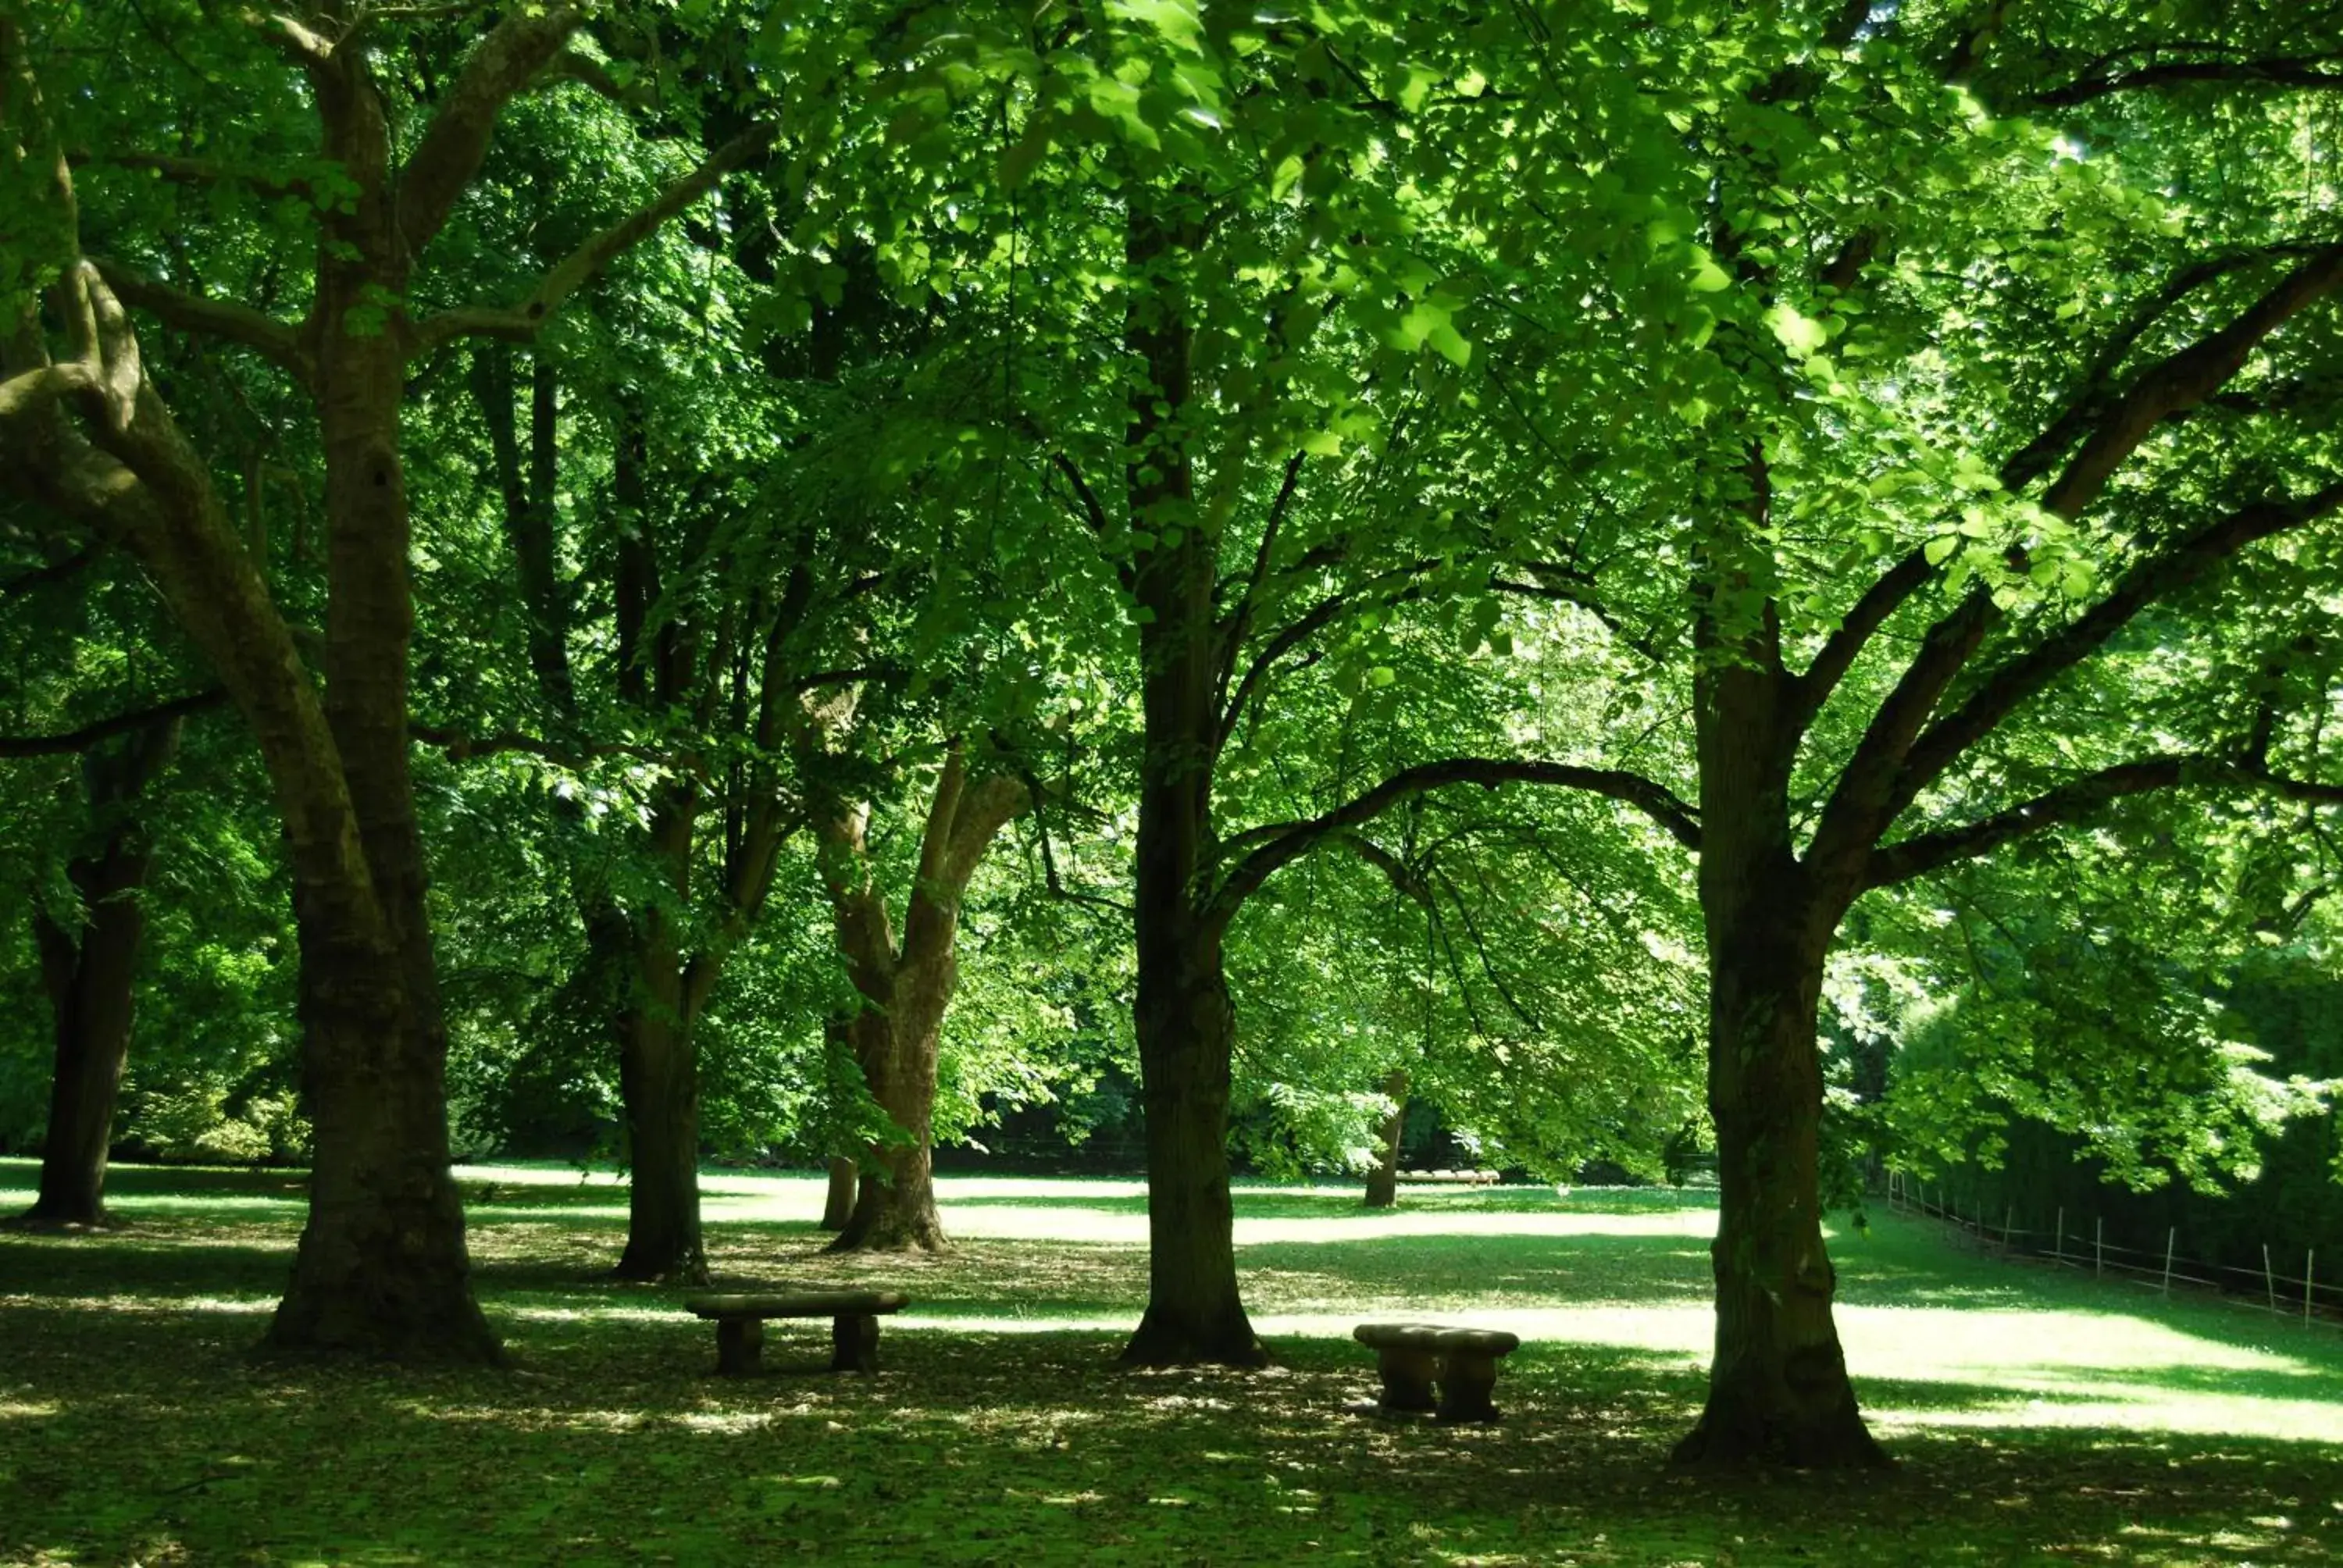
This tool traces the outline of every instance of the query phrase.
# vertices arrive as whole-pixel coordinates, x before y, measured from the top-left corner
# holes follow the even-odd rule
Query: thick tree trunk
[[[1395,1205],[1402,1137],[1404,1125],[1410,1080],[1404,1070],[1393,1070],[1387,1077],[1383,1087],[1384,1095],[1393,1101],[1393,1109],[1380,1127],[1376,1162],[1367,1177],[1363,1202],[1367,1208],[1390,1208]]]
[[[1699,1422],[1673,1453],[1678,1464],[1720,1466],[1764,1462],[1829,1469],[1885,1463],[1857,1409],[1831,1313],[1835,1278],[1822,1240],[1818,1170],[1823,1080],[1815,1029],[1825,957],[1848,896],[1845,878],[1819,875],[1797,860],[1791,840],[1787,783],[1797,740],[1769,621],[1755,657],[1704,673],[1696,695],[1703,812],[1700,880],[1710,975],[1709,1101],[1719,1145],[1719,1227],[1712,1250],[1717,1314],[1708,1401]]]
[[[316,388],[329,517],[324,703],[379,921],[371,930],[347,928],[327,913],[346,890],[296,890],[302,930],[306,1100],[316,1134],[310,1211],[289,1288],[269,1333],[278,1349],[349,1351],[408,1358],[496,1359],[500,1352],[470,1295],[461,1208],[449,1173],[444,1082],[446,1049],[427,900],[426,865],[409,772],[408,657],[413,628],[409,514],[400,447],[406,335],[384,320],[384,302],[404,298],[410,248],[400,232],[387,115],[361,59],[313,72],[329,156],[353,182],[353,202],[329,221],[319,257]]]
[[[1266,1362],[1242,1301],[1235,1266],[1227,1138],[1234,1019],[1223,972],[1219,934],[1186,929],[1178,910],[1152,919],[1143,879],[1139,908],[1139,972],[1135,1022],[1142,1072],[1149,1182],[1150,1295],[1144,1316],[1121,1356],[1126,1364],[1160,1365],[1208,1362],[1251,1367]]]
[[[934,976],[912,978],[900,964],[896,970],[896,1006],[886,1012],[868,1009],[855,1022],[858,1053],[870,1090],[896,1127],[900,1136],[870,1150],[866,1157],[871,1169],[862,1173],[853,1211],[829,1251],[944,1251],[949,1244],[936,1208],[932,1177],[931,1126],[936,1083],[938,1037],[943,1003],[951,987],[948,977],[931,1008],[917,1006],[911,990],[936,983]]]
[[[1177,305],[1200,234],[1134,212],[1125,243],[1131,275],[1148,283],[1133,290],[1125,328],[1125,346],[1146,365],[1146,383],[1131,401],[1125,483],[1132,528],[1154,536],[1156,544],[1134,551],[1131,581],[1139,606],[1143,725],[1134,890],[1137,977],[1134,1021],[1141,1069],[1148,1158],[1151,1271],[1150,1302],[1122,1359],[1141,1366],[1203,1362],[1257,1366],[1266,1359],[1242,1302],[1235,1267],[1227,1139],[1234,1020],[1223,965],[1223,922],[1205,911],[1214,858],[1212,801],[1222,647],[1215,604],[1218,540],[1193,506],[1193,470],[1181,423],[1192,397],[1190,328]]]
[[[309,1209],[290,1283],[267,1332],[268,1346],[285,1352],[345,1353],[401,1361],[497,1361],[501,1353],[471,1294],[460,1201],[449,1171],[444,1091],[444,1038],[423,1024],[397,981],[397,959],[380,949],[335,940],[312,919],[299,921],[302,949],[300,992],[305,1040],[303,1082],[314,1131]]]
[[[706,1283],[708,1272],[701,1231],[697,1171],[699,1151],[696,1064],[688,1034],[672,1020],[648,1007],[633,1010],[622,1058],[622,1091],[628,1129],[629,1216],[628,1241],[616,1271],[622,1280]]]
[[[1731,1464],[1755,1461],[1803,1467],[1851,1468],[1886,1462],[1858,1410],[1832,1316],[1835,1275],[1824,1246],[1818,1188],[1818,1135],[1824,1087],[1815,1026],[1823,957],[1810,943],[1788,944],[1755,932],[1753,940],[1731,946],[1712,960],[1710,1077],[1719,1157],[1720,1221],[1714,1247],[1717,1322],[1708,1402],[1697,1425],[1674,1452],[1678,1463]]]
[[[616,1272],[624,1280],[705,1283],[708,1276],[701,1231],[697,1171],[699,1150],[695,1024],[674,913],[657,902],[637,918],[634,980],[621,1022],[621,1092],[628,1129],[629,1234]],[[682,785],[668,785],[653,805],[650,848],[665,869],[678,910],[689,907],[690,862],[698,804],[695,792]]]
[[[835,1232],[844,1231],[853,1215],[857,1203],[860,1175],[858,1164],[852,1158],[832,1157],[829,1162],[825,1206],[820,1227],[822,1231]]]

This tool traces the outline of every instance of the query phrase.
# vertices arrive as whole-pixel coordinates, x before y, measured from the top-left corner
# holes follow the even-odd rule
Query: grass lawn
[[[1407,1191],[1397,1213],[1366,1214],[1351,1188],[1242,1188],[1237,1231],[1249,1302],[1279,1363],[1267,1373],[1117,1372],[1111,1361],[1144,1299],[1144,1193],[1135,1182],[945,1178],[939,1186],[956,1251],[943,1260],[821,1258],[815,1178],[710,1174],[706,1218],[721,1284],[871,1282],[907,1289],[914,1306],[885,1325],[877,1377],[826,1376],[828,1323],[769,1324],[763,1378],[712,1379],[713,1334],[660,1290],[607,1280],[624,1231],[623,1190],[558,1167],[467,1170],[480,1296],[516,1356],[509,1372],[415,1374],[251,1360],[301,1221],[298,1181],[282,1173],[118,1169],[109,1191],[124,1231],[94,1240],[0,1236],[0,1562],[26,1564],[842,1563],[2001,1563],[2029,1560],[2194,1564],[2343,1562],[2343,1336],[2213,1302],[2163,1302],[2141,1287],[1968,1256],[1925,1227],[1890,1217],[1835,1238],[1847,1352],[1875,1427],[1902,1461],[1890,1475],[1719,1481],[1669,1473],[1661,1461],[1697,1409],[1708,1332],[1705,1241],[1714,1211],[1667,1191]],[[1375,1382],[1353,1324],[1399,1314],[1513,1328],[1525,1341],[1498,1383],[1501,1424],[1457,1430],[1361,1413]],[[0,1161],[0,1212],[29,1202],[35,1168]]]

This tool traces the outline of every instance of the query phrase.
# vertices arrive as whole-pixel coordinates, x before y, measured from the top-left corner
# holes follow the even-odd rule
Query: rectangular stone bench
[[[1509,1332],[1414,1323],[1367,1323],[1354,1329],[1354,1339],[1378,1352],[1383,1388],[1381,1408],[1396,1412],[1436,1411],[1436,1418],[1443,1422],[1494,1421],[1499,1414],[1490,1397],[1497,1375],[1497,1362],[1519,1347],[1519,1337]]]
[[[685,1306],[699,1318],[716,1321],[719,1355],[717,1372],[725,1375],[749,1375],[759,1369],[765,1319],[831,1317],[833,1346],[832,1371],[875,1372],[880,1315],[895,1313],[907,1304],[908,1297],[900,1292],[833,1290],[770,1294],[709,1294],[686,1298]]]

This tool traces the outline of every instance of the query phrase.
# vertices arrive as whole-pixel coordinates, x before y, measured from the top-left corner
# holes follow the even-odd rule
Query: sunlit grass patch
[[[723,1283],[880,1282],[910,1291],[912,1307],[885,1323],[877,1377],[827,1376],[828,1324],[772,1324],[764,1377],[713,1379],[713,1335],[666,1290],[616,1282],[624,1189],[568,1168],[501,1165],[462,1170],[481,1300],[513,1350],[513,1371],[417,1374],[251,1362],[246,1354],[283,1279],[299,1215],[279,1172],[129,1172],[146,1211],[107,1237],[0,1239],[0,1563],[2006,1563],[2028,1557],[2172,1564],[2322,1562],[2343,1537],[2336,1336],[1949,1250],[1935,1233],[1893,1217],[1834,1239],[1849,1361],[1875,1424],[1906,1460],[1899,1475],[1723,1483],[1671,1475],[1660,1461],[1698,1410],[1712,1324],[1706,1299],[1713,1207],[1704,1198],[1506,1188],[1407,1190],[1395,1214],[1363,1211],[1350,1186],[1241,1185],[1239,1264],[1274,1368],[1122,1372],[1113,1362],[1145,1299],[1143,1191],[1135,1184],[945,1177],[940,1189],[956,1251],[940,1258],[825,1256],[815,1177],[713,1172],[707,1234]],[[1377,1382],[1350,1328],[1387,1314],[1480,1322],[1523,1335],[1496,1390],[1504,1422],[1469,1430],[1366,1416]]]

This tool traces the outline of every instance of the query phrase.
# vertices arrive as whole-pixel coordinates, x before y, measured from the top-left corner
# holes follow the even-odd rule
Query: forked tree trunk
[[[1709,1101],[1718,1140],[1719,1225],[1712,1251],[1717,1314],[1708,1399],[1700,1421],[1673,1452],[1679,1465],[1734,1466],[1755,1462],[1843,1469],[1886,1462],[1857,1409],[1832,1315],[1835,1277],[1822,1239],[1818,1163],[1823,1082],[1815,1025],[1825,958],[1853,884],[1798,863],[1791,840],[1787,787],[1796,739],[1785,719],[1787,689],[1776,672],[1737,665],[1704,675],[1697,701],[1704,813],[1699,875],[1710,974]]]
[[[1363,1203],[1367,1208],[1390,1208],[1395,1205],[1401,1147],[1410,1082],[1405,1070],[1393,1070],[1387,1077],[1383,1087],[1384,1095],[1393,1101],[1393,1109],[1380,1127],[1375,1164],[1367,1176]]]
[[[824,1211],[819,1227],[825,1231],[838,1232],[845,1230],[856,1209],[860,1168],[852,1158],[834,1157],[829,1161]]]
[[[900,949],[892,937],[866,854],[867,806],[827,812],[820,829],[840,946],[864,1006],[845,1026],[870,1091],[895,1126],[897,1135],[870,1150],[851,1214],[830,1250],[942,1250],[949,1244],[936,1208],[932,1173],[932,1123],[942,1022],[957,986],[957,921],[967,886],[1001,827],[1027,803],[1023,787],[1003,775],[970,786],[963,750],[956,741],[950,749],[927,817]]]
[[[67,869],[85,911],[85,924],[70,931],[36,907],[33,919],[53,1015],[55,1056],[37,1198],[19,1222],[29,1228],[96,1228],[106,1222],[102,1196],[113,1121],[133,1026],[136,973],[145,923],[142,893],[152,859],[146,834],[129,812],[175,750],[180,721],[174,719],[132,734],[121,745],[85,754],[82,769],[98,843]]]
[[[943,1251],[949,1244],[936,1208],[932,1174],[932,1121],[941,1013],[951,991],[950,954],[945,951],[940,977],[934,955],[927,955],[928,974],[913,976],[908,960],[895,965],[889,1010],[869,1008],[850,1026],[869,1091],[897,1128],[898,1137],[868,1151],[871,1170],[861,1176],[853,1210],[830,1251]]]

